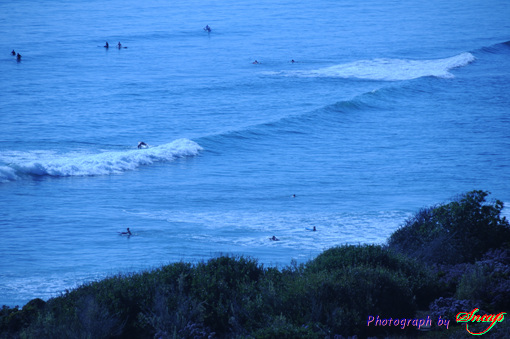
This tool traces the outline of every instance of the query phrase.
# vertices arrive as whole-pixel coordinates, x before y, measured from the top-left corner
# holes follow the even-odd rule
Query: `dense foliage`
[[[486,198],[489,193],[484,191],[471,191],[461,196],[457,199],[449,203],[420,210],[415,216],[406,221],[404,225],[390,236],[388,243],[391,248],[418,259],[427,263],[452,264],[471,262],[481,258],[489,249],[498,248],[510,242],[510,225],[507,219],[501,216],[503,205],[502,201],[486,202]]]
[[[385,318],[412,318],[422,314],[447,317],[453,320],[456,313],[477,307],[489,312],[501,312],[510,308],[510,251],[508,245],[508,222],[500,216],[503,203],[485,204],[486,192],[474,191],[451,203],[421,211],[390,237],[389,246],[373,245],[346,245],[328,249],[304,265],[293,264],[282,269],[265,267],[252,258],[224,256],[194,265],[178,262],[152,271],[129,275],[120,275],[87,284],[47,301],[34,299],[21,309],[4,307],[0,311],[0,338],[278,338],[330,338],[344,336],[416,336],[416,328],[369,327],[366,322],[369,315]],[[510,325],[497,325],[490,335],[505,336],[510,329]],[[457,332],[448,330],[448,336],[464,335],[459,326]],[[487,230],[496,234],[498,239],[480,234]],[[433,253],[432,249],[441,250],[441,255]],[[470,253],[460,253],[468,246]]]

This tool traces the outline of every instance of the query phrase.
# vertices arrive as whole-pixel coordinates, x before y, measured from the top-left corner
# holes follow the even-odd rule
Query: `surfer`
[[[203,27],[204,31],[206,31],[210,33],[212,30],[207,24],[204,29]]]
[[[12,56],[16,56],[16,54],[15,50],[12,50],[11,54]]]
[[[145,142],[141,141],[138,143],[138,149],[147,148],[148,148],[148,146]]]
[[[121,49],[122,47],[121,43],[119,41],[117,47],[118,45],[118,49]]]
[[[256,59],[252,64],[260,64]]]
[[[271,237],[273,238],[269,238],[270,240],[275,241],[279,241],[279,239],[274,236]]]
[[[104,48],[108,49],[109,47],[109,43],[106,41]]]
[[[293,59],[292,58],[291,63],[295,63],[295,60]]]
[[[314,231],[316,231],[316,227],[314,226],[312,231],[316,232]]]
[[[132,234],[129,228],[127,228],[127,232],[120,232],[120,235],[126,235],[131,236]]]
[[[294,194],[293,193],[292,198],[296,198],[296,194]]]
[[[18,62],[21,61],[21,56],[18,52],[17,54],[17,60]]]

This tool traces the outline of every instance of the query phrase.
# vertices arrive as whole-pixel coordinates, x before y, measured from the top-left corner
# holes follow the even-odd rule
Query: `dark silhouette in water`
[[[15,56],[16,54],[17,53],[13,50],[12,49],[11,55]]]
[[[120,235],[126,235],[131,236],[132,234],[129,228],[127,228],[127,232],[119,232]]]
[[[109,48],[109,44],[107,41],[104,47],[107,49]]]
[[[271,238],[269,238],[270,240],[275,241],[279,241],[279,239],[274,236]]]
[[[21,61],[21,56],[18,52],[17,54],[17,60],[18,62]]]
[[[122,47],[121,43],[119,41],[117,47],[118,45],[118,49],[121,49]]]
[[[145,142],[141,141],[140,143],[139,141],[137,148],[138,146],[138,149],[144,148],[148,148],[148,146]]]
[[[203,28],[205,32],[206,30],[209,34],[212,30],[207,24],[206,27]]]

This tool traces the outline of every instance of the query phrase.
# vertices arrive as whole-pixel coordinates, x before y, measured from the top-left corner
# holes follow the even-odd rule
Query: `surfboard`
[[[128,237],[137,235],[139,234],[134,233],[130,234],[126,234],[125,232],[116,232],[120,235],[118,236],[128,236]]]

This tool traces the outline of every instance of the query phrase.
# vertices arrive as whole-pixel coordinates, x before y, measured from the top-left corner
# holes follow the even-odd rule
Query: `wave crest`
[[[14,169],[10,167],[6,166],[0,166],[0,183],[5,183],[5,182],[17,180],[18,178]]]
[[[353,78],[371,80],[390,81],[409,80],[423,77],[432,76],[442,78],[451,78],[454,76],[449,71],[454,68],[465,66],[474,61],[475,57],[470,53],[466,52],[453,57],[441,59],[429,60],[388,59],[382,59],[362,60],[309,71],[284,71],[279,73],[287,76],[310,77],[322,77]]]
[[[126,171],[133,170],[143,165],[149,165],[156,162],[162,162],[171,161],[183,157],[196,155],[203,149],[199,144],[187,139],[179,139],[170,143],[152,147],[147,149],[110,152],[105,152],[97,154],[89,154],[81,155],[71,154],[48,158],[44,157],[36,160],[21,160],[11,159],[10,163],[6,166],[0,166],[0,182],[4,181],[9,181],[18,179],[19,175],[34,175],[41,176],[45,175],[61,177],[74,176],[90,176],[112,174],[120,173]]]

